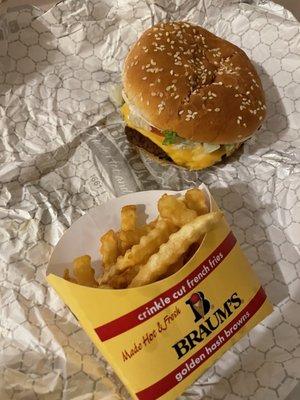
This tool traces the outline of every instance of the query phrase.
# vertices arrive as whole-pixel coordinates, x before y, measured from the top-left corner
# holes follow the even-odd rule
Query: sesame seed
[[[180,97],[180,96],[178,94],[173,98],[176,99]]]
[[[237,120],[237,124],[240,124],[240,120],[238,118]]]
[[[247,127],[247,124],[245,123],[242,124],[244,125],[242,126]]]
[[[261,115],[259,118],[260,122],[263,118]]]
[[[165,107],[164,102],[162,102],[158,104],[159,115],[162,111],[163,111]]]
[[[215,108],[215,112],[220,112],[220,108]]]
[[[174,71],[172,70],[170,70],[170,74],[173,75]]]
[[[147,80],[147,77],[145,76],[141,79],[143,80]]]

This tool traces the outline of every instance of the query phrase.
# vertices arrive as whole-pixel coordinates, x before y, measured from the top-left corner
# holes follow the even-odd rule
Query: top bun
[[[140,38],[131,49],[125,61],[123,76],[124,89],[129,102],[133,104],[143,118],[151,125],[161,130],[172,130],[182,137],[190,140],[210,143],[227,144],[239,142],[252,135],[261,124],[265,116],[265,100],[261,83],[256,71],[246,54],[241,49],[229,42],[216,36],[199,26],[195,26],[185,22],[164,22],[152,27],[143,33]]]

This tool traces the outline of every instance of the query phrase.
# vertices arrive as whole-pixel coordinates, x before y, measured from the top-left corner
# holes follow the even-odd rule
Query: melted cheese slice
[[[130,113],[130,109],[126,103],[121,107],[121,112],[126,123],[130,127],[136,130],[142,134],[149,139],[166,152],[171,159],[178,165],[185,167],[191,170],[199,170],[210,166],[221,160],[222,156],[226,154],[226,151],[223,145],[220,149],[219,149],[211,153],[204,153],[203,148],[201,144],[194,146],[190,148],[181,148],[176,145],[164,145],[163,143],[164,137],[148,130],[137,126],[133,123],[129,117]]]

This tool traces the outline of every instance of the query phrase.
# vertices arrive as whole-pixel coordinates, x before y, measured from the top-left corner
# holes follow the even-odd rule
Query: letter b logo
[[[195,317],[194,322],[198,322],[205,315],[209,312],[210,308],[210,304],[209,300],[206,299],[203,293],[204,292],[196,292],[191,295],[190,299],[185,302],[188,306],[189,305]]]

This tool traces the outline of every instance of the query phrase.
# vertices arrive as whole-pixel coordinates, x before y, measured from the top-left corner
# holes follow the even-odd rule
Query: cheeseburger
[[[240,48],[200,27],[184,22],[162,22],[145,31],[129,52],[125,61],[123,75],[123,94],[124,103],[121,109],[126,125],[125,132],[130,142],[161,160],[167,161],[192,170],[199,170],[213,165],[224,157],[229,156],[260,127],[266,112],[265,100],[260,80],[254,67],[245,53]]]

